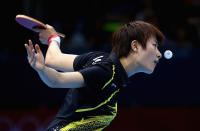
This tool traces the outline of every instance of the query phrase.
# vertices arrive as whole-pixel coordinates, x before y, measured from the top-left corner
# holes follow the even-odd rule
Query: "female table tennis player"
[[[44,83],[51,88],[70,88],[66,95],[62,106],[56,116],[47,129],[47,131],[68,131],[76,130],[85,131],[102,130],[110,124],[117,114],[117,100],[121,89],[124,88],[129,77],[139,72],[143,72],[149,74],[153,72],[156,65],[161,57],[161,54],[157,47],[163,43],[164,35],[160,32],[158,28],[148,23],[141,21],[135,21],[124,25],[114,32],[112,39],[112,50],[110,54],[99,52],[91,52],[80,55],[65,54],[61,52],[59,47],[60,41],[59,36],[56,35],[56,32],[52,26],[47,25],[47,29],[41,30],[39,36],[40,40],[42,44],[47,44],[48,48],[45,60],[38,44],[37,43],[34,47],[30,39],[29,44],[25,44],[28,56],[28,60],[32,68],[37,72]]]

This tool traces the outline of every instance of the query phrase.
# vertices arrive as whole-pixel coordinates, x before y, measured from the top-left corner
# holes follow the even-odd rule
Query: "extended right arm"
[[[70,54],[66,54],[62,53],[58,44],[56,41],[52,41],[50,44],[46,53],[45,62],[46,65],[57,70],[68,72],[70,72],[74,71],[73,65],[74,61],[74,59],[78,56],[76,55]]]
[[[72,72],[74,71],[73,67],[74,59],[75,59],[77,55],[71,54],[66,54],[61,52],[59,44],[55,41],[52,41],[49,45],[47,50],[45,60],[45,64],[49,67],[54,68],[54,69],[66,72]],[[53,27],[49,25],[46,25],[47,28],[45,29],[40,30],[39,37],[40,40],[42,44],[48,45],[48,38],[52,35],[58,34],[57,33]]]

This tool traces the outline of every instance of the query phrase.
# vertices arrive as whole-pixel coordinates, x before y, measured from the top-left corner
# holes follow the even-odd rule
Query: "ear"
[[[131,48],[133,52],[137,52],[138,50],[138,45],[139,47],[138,42],[137,40],[133,40],[131,43]]]

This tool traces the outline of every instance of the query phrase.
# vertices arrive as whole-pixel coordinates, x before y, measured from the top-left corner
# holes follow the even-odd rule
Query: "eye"
[[[155,48],[158,48],[158,44],[156,43],[154,44],[153,44]]]

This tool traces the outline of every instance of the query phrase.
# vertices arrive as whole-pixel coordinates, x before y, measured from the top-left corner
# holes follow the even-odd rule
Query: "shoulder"
[[[75,58],[74,63],[74,68],[76,71],[90,66],[95,65],[98,63],[102,63],[101,62],[106,60],[109,56],[109,54],[108,53],[96,51],[97,52],[91,52],[80,55]]]
[[[94,52],[90,53],[91,57],[90,58],[83,67],[79,70],[78,70],[83,76],[84,80],[86,84],[86,85],[96,87],[101,87],[108,81],[112,78],[113,74],[113,62],[109,59],[109,55],[108,53],[100,52]]]
[[[88,58],[88,60],[92,60],[105,59],[109,57],[109,54],[104,52],[96,51],[94,52],[90,52],[79,56],[81,57]]]

